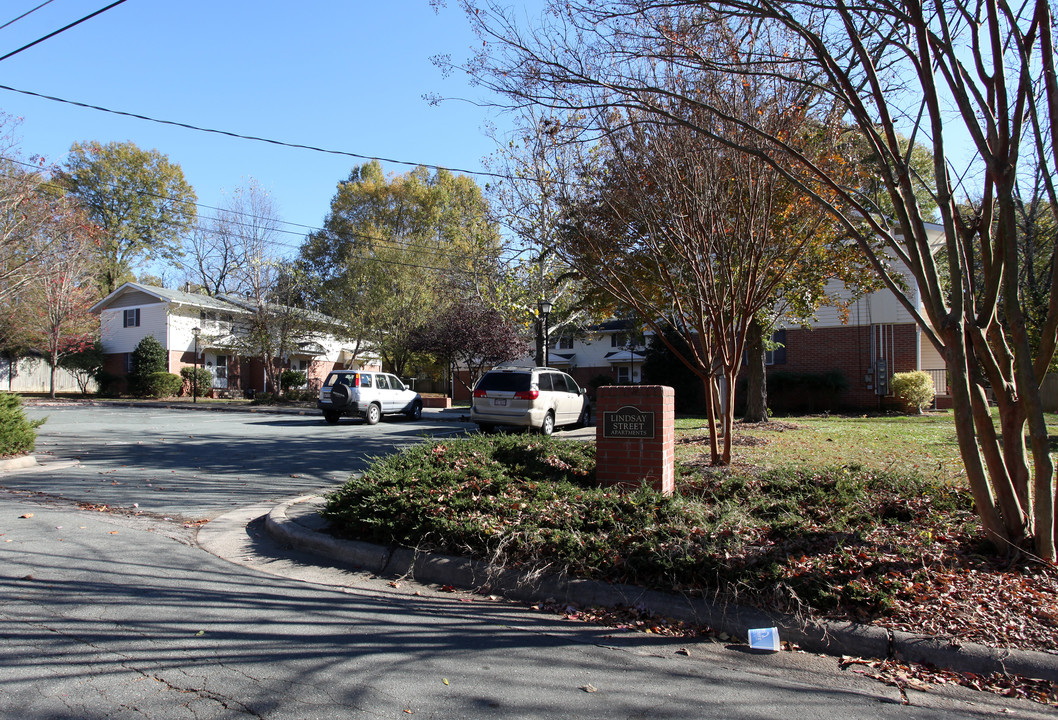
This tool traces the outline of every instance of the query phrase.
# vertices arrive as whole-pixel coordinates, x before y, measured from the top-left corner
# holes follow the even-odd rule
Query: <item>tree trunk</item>
[[[767,422],[767,408],[766,367],[764,336],[764,326],[754,317],[748,326],[747,341],[747,392],[745,413],[742,422],[749,423]]]

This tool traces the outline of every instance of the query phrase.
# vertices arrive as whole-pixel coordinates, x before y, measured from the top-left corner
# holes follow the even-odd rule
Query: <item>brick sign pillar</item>
[[[633,487],[648,483],[661,493],[670,494],[674,491],[674,392],[672,387],[654,385],[635,385],[631,386],[603,386],[598,389],[596,406],[597,478],[602,486]]]

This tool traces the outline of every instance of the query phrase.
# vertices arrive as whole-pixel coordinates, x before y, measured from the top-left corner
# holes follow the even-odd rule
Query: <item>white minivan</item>
[[[337,423],[342,416],[363,417],[369,425],[377,424],[384,414],[402,414],[414,420],[421,417],[423,404],[420,394],[406,387],[401,380],[394,375],[380,372],[353,370],[335,370],[329,374],[320,390],[317,407],[322,410],[327,423]]]
[[[477,424],[481,432],[489,432],[498,426],[516,426],[532,428],[547,436],[560,426],[584,426],[590,423],[590,403],[585,390],[568,374],[546,367],[511,367],[503,366],[486,372],[475,386],[471,410],[471,421]]]

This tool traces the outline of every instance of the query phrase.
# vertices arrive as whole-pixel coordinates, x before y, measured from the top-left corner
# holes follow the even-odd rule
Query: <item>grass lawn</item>
[[[560,569],[572,575],[737,601],[805,616],[840,618],[1006,647],[1051,648],[1058,646],[1058,571],[1024,557],[1012,560],[983,545],[955,445],[955,433],[950,412],[914,417],[789,417],[759,426],[735,426],[732,468],[716,469],[708,466],[708,440],[700,417],[677,420],[677,493],[668,498],[647,490],[625,493],[594,487],[594,445],[527,435],[475,436],[460,440],[431,441],[382,460],[331,496],[325,512],[336,534],[387,544],[396,543],[477,557],[510,567]]]

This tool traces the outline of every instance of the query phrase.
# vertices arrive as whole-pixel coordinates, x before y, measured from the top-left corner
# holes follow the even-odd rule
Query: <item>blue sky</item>
[[[423,94],[482,99],[460,74],[445,78],[429,59],[437,53],[465,59],[476,41],[462,12],[453,3],[435,12],[427,0],[391,0],[384,2],[201,0],[131,0],[0,63],[0,84],[103,107],[233,132],[363,154],[477,171],[494,146],[482,128],[505,118],[468,103],[450,101],[431,107]],[[270,145],[169,127],[0,90],[0,110],[21,118],[21,150],[59,163],[74,141],[131,141],[143,148],[156,148],[180,165],[203,205],[219,205],[224,194],[252,177],[273,194],[283,221],[315,227],[321,225],[338,182],[347,176],[356,159]],[[55,0],[0,32],[0,56],[108,5],[109,0]],[[1,5],[0,25],[41,4],[42,0],[9,0]],[[410,167],[385,163],[386,172],[406,172]],[[288,234],[284,242],[298,245],[299,238]]]

